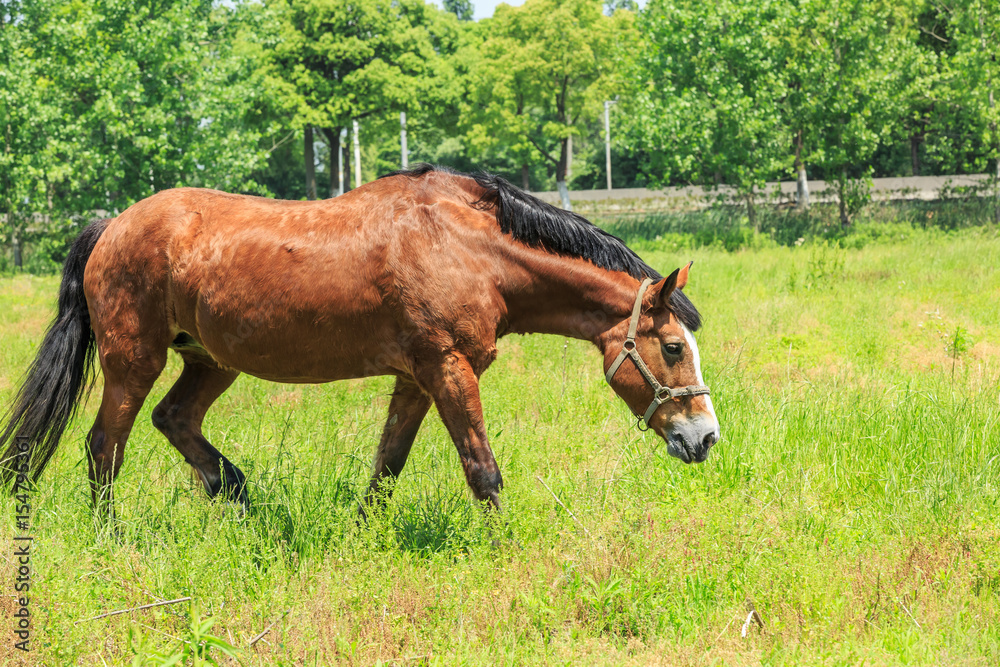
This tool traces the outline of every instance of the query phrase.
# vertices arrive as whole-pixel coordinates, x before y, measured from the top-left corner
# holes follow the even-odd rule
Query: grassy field
[[[681,249],[670,239],[636,243],[645,259],[664,271],[696,259],[688,292],[705,316],[699,344],[722,427],[722,439],[704,465],[686,466],[669,456],[659,438],[637,432],[626,408],[604,383],[599,356],[587,343],[542,335],[501,340],[499,359],[484,377],[482,394],[492,443],[504,475],[505,528],[492,528],[469,499],[456,453],[435,413],[428,416],[387,512],[359,528],[354,512],[388,405],[389,378],[313,386],[279,386],[243,376],[210,413],[205,433],[249,476],[255,511],[244,517],[224,502],[209,502],[184,461],[151,426],[148,403],[137,421],[118,483],[120,526],[115,536],[92,521],[82,442],[97,405],[98,391],[71,428],[33,499],[32,654],[25,662],[5,630],[0,659],[5,664],[157,664],[178,656],[194,665],[196,648],[219,664],[268,665],[388,664],[997,665],[1000,654],[1000,235],[975,229],[952,233],[904,230],[850,249],[822,243],[751,250]],[[19,276],[0,280],[0,405],[7,405],[53,311],[57,279]],[[0,571],[4,624],[12,626],[14,565],[8,536]],[[193,601],[74,624],[102,613],[185,596]],[[162,396],[180,370],[174,357],[154,392]],[[741,631],[752,602],[764,624]],[[10,502],[1,515],[8,535],[15,534]],[[216,646],[219,641],[237,647],[232,659]]]

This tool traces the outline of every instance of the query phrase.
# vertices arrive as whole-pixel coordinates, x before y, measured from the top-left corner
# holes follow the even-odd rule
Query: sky
[[[497,5],[503,3],[515,6],[520,6],[524,0],[472,0],[474,7],[474,20],[491,17]]]
[[[514,6],[519,6],[523,4],[524,0],[471,0],[474,8],[473,18],[476,20],[492,17],[495,10],[496,6],[502,3],[508,4]],[[442,0],[428,0],[439,7],[443,6]]]
[[[519,6],[523,4],[524,0],[471,0],[474,8],[473,18],[476,20],[492,17],[495,10],[496,6],[502,3],[508,4],[514,6]],[[442,0],[429,0],[439,7],[443,6]]]
[[[513,6],[519,6],[523,4],[524,0],[471,0],[474,7],[474,12],[473,19],[478,20],[492,16],[497,5],[504,3]],[[430,0],[439,6],[443,6],[441,0]],[[639,0],[638,5],[642,8],[645,4],[645,0]]]

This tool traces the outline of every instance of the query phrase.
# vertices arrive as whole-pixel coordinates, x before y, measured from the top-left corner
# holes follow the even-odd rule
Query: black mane
[[[396,171],[384,176],[404,176],[416,178],[434,171],[471,177],[486,192],[470,205],[483,210],[494,210],[501,230],[526,245],[543,248],[556,254],[587,259],[597,266],[611,271],[623,271],[639,280],[649,277],[657,282],[663,276],[647,264],[619,238],[598,227],[578,214],[548,204],[526,193],[501,177],[483,172],[470,176],[442,167],[421,163],[409,169]],[[681,290],[674,290],[670,299],[671,310],[691,332],[700,328],[700,314]]]

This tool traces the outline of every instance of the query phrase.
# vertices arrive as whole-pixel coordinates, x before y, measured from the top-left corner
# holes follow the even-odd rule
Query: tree
[[[828,182],[833,180],[838,197],[841,224],[850,224],[852,202],[863,201],[865,189],[855,179],[870,175],[870,160],[880,144],[887,143],[901,131],[911,88],[924,66],[913,35],[913,14],[905,4],[883,0],[831,0],[825,4],[805,3],[793,14],[784,38],[788,51],[785,69],[789,87],[785,110],[790,135],[796,140],[796,157],[803,170],[806,163],[816,164]]]
[[[619,10],[627,10],[634,13],[639,10],[638,3],[636,0],[604,0],[605,13],[610,16]]]
[[[166,4],[150,0],[97,0],[85,4],[71,0],[40,0],[22,5],[16,22],[3,24],[4,39],[15,46],[9,51],[4,47],[3,88],[7,91],[8,147],[17,164],[4,169],[5,192],[14,194],[22,213],[43,217],[40,224],[61,225],[70,217],[98,210],[120,210],[159,189],[181,185],[199,185],[236,190],[257,190],[247,176],[264,157],[252,116],[261,92],[248,79],[253,67],[230,49],[231,12],[206,0],[183,0]]]
[[[290,100],[292,127],[307,129],[314,127],[321,130],[330,147],[331,193],[336,191],[335,175],[339,173],[340,131],[354,119],[381,118],[400,111],[416,112],[427,102],[449,94],[448,89],[454,78],[448,71],[450,64],[444,55],[455,50],[458,37],[458,22],[456,17],[420,0],[360,0],[350,3],[328,2],[324,0],[278,0],[273,6],[281,23],[280,37],[274,45],[269,76],[273,83]]]
[[[955,49],[945,61],[939,88],[935,91],[950,103],[951,114],[943,115],[939,122],[946,127],[959,126],[959,117],[968,131],[966,135],[971,145],[964,156],[965,165],[976,171],[987,170],[991,161],[994,172],[995,204],[994,214],[996,222],[1000,225],[1000,107],[997,102],[1000,95],[1000,60],[997,55],[997,46],[1000,42],[1000,13],[987,2],[979,0],[960,0],[947,5],[943,4],[935,6],[940,16],[947,21]]]
[[[469,53],[469,98],[463,110],[463,123],[468,141],[477,150],[502,149],[521,163],[525,179],[531,161],[540,157],[554,169],[564,208],[570,207],[566,177],[570,159],[570,138],[579,133],[580,124],[596,122],[604,99],[612,94],[615,79],[612,75],[615,39],[621,32],[632,30],[633,18],[630,12],[619,11],[612,17],[604,16],[599,0],[529,0],[521,7],[500,6],[493,18],[479,22],[483,43],[474,53]]]
[[[34,208],[31,204],[32,199],[45,199],[46,135],[41,129],[60,120],[59,109],[52,105],[50,82],[39,72],[39,59],[18,4],[5,2],[0,8],[0,136],[0,220],[4,237],[9,237],[14,249],[14,266],[21,267],[20,243],[23,236],[25,220]]]
[[[455,15],[461,21],[471,21],[473,18],[473,8],[471,0],[444,0],[443,5],[445,10]]]
[[[755,198],[767,179],[788,171],[791,164],[789,137],[782,106],[789,89],[783,66],[787,57],[781,39],[789,19],[789,6],[786,0],[761,0],[752,4],[733,1],[706,3],[695,0],[653,0],[640,16],[639,27],[643,40],[637,50],[633,78],[635,85],[624,101],[629,143],[648,150],[647,170],[653,183],[662,184],[672,179],[682,179],[711,188],[723,183],[733,186],[746,205],[749,221],[756,226]]]

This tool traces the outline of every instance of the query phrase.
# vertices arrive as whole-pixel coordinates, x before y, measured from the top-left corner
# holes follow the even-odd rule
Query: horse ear
[[[689,262],[686,266],[675,270],[666,278],[660,282],[651,289],[650,300],[650,306],[659,307],[668,307],[669,299],[675,289],[682,289],[687,284],[688,278],[689,270],[693,262]]]
[[[668,303],[670,295],[676,287],[680,269],[677,269],[668,276],[650,287],[644,300],[646,308],[654,308],[665,307]]]
[[[676,289],[683,289],[686,285],[688,281],[690,267],[694,264],[691,260],[688,264],[677,271],[678,275],[676,285]]]

